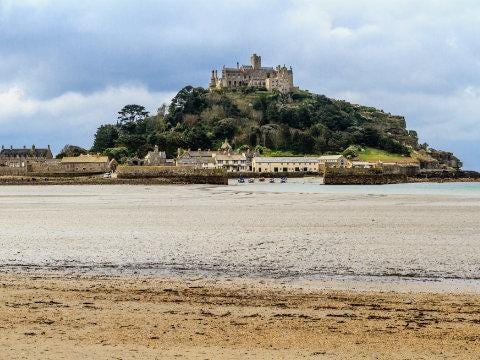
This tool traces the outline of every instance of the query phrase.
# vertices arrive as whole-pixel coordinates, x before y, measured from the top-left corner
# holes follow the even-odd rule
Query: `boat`
[[[259,179],[260,182],[265,182],[265,178],[261,177]]]
[[[245,179],[243,177],[239,177],[238,179],[238,183],[245,183]]]
[[[270,178],[269,181],[271,183],[275,183],[275,179],[274,178]]]
[[[248,181],[248,183],[254,183],[254,178],[249,178]]]
[[[280,181],[282,183],[286,183],[287,182],[287,178],[286,177],[282,177]]]

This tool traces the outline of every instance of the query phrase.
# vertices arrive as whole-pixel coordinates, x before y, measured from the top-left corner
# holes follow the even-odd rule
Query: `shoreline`
[[[6,176],[0,176],[0,186],[23,186],[74,185],[188,185],[203,184],[224,186],[227,183],[212,183],[207,179],[197,180],[192,182],[184,178],[113,178],[105,179],[98,176],[92,177],[81,176],[77,177],[52,177],[24,176],[20,177]],[[436,178],[408,177],[406,181],[396,184],[409,183],[473,183],[480,182],[480,178]],[[305,175],[307,176],[292,176],[287,178],[296,179],[306,177],[308,178],[313,177],[321,179],[322,176]],[[355,184],[353,183],[349,185],[387,185],[385,184]],[[237,178],[229,175],[227,178],[231,180]],[[333,184],[332,185],[341,186],[344,184]]]
[[[100,358],[125,357],[139,359],[180,356],[187,359],[202,358],[299,358],[356,359],[374,357],[400,359],[422,357],[432,359],[456,358],[461,359],[475,359],[480,351],[480,295],[464,294],[408,293],[365,291],[314,290],[264,282],[192,279],[177,280],[155,277],[66,277],[0,273],[0,335],[2,339],[0,350],[3,355],[14,357],[20,353],[27,359],[43,358],[54,359],[68,353],[72,358],[93,357]]]
[[[315,276],[307,275],[296,277],[288,276],[270,277],[263,275],[250,274],[245,276],[240,276],[236,274],[199,271],[176,271],[163,268],[156,269],[152,268],[144,269],[133,266],[129,268],[110,266],[103,268],[95,268],[90,265],[78,266],[20,264],[16,265],[0,265],[0,276],[13,276],[37,278],[115,279],[160,279],[175,282],[181,282],[199,279],[208,282],[258,284],[267,284],[271,287],[285,287],[315,291],[330,290],[328,291],[377,292],[407,293],[418,294],[465,294],[480,295],[480,278],[454,278],[420,277],[389,275],[319,275]]]

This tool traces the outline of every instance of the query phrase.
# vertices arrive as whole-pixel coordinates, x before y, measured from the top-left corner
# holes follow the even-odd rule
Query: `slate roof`
[[[184,165],[191,164],[199,164],[214,163],[214,158],[212,157],[196,157],[192,158],[179,158],[177,161],[177,163],[182,164],[186,164]]]
[[[51,158],[53,157],[51,151],[47,148],[48,149],[36,148],[35,149],[29,148],[23,148],[19,149],[2,149],[0,152],[0,157],[26,157],[47,158]]]
[[[344,156],[342,155],[325,155],[318,158],[321,160],[337,160]]]
[[[318,163],[319,161],[320,160],[316,157],[256,157],[252,160],[258,163]]]
[[[214,157],[218,160],[246,160],[246,156],[242,154],[219,154]]]
[[[204,150],[187,150],[179,156],[179,159],[191,158],[200,157],[212,157],[215,153],[214,151]]]

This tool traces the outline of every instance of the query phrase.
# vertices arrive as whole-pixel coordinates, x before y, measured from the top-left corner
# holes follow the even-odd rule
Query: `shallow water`
[[[301,283],[308,280],[381,283],[389,282],[452,282],[477,287],[480,279],[480,184],[411,184],[376,186],[320,186],[317,179],[297,179],[285,184],[235,184],[220,187],[196,185],[182,186],[0,186],[0,270],[59,270],[77,273],[177,275],[216,277],[275,278]]]
[[[413,183],[380,185],[322,185],[322,178],[298,178],[288,179],[287,183],[281,184],[278,178],[275,183],[269,183],[268,179],[264,182],[255,181],[255,183],[238,183],[237,179],[230,179],[228,190],[236,191],[275,192],[283,192],[288,193],[292,192],[303,193],[336,194],[380,194],[384,195],[393,194],[416,195],[416,194],[431,195],[473,196],[480,197],[480,182],[462,183]]]

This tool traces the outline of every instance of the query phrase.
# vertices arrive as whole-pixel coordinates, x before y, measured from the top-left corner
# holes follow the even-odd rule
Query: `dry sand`
[[[323,290],[309,290],[277,284],[268,286],[261,282],[200,280],[173,280],[154,278],[107,278],[103,277],[71,278],[49,275],[40,276],[3,274],[0,278],[0,359],[155,359],[174,358],[197,359],[261,358],[274,359],[310,358],[333,359],[478,359],[480,355],[480,295],[362,292]]]

